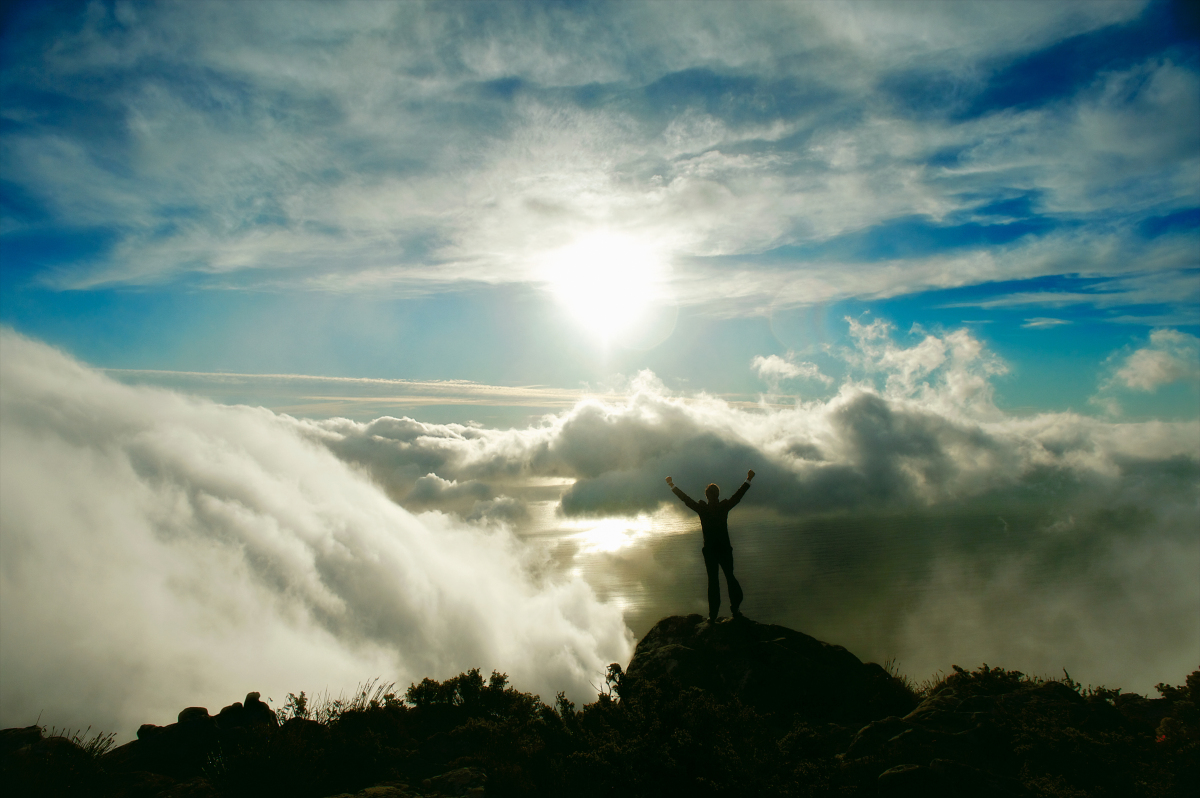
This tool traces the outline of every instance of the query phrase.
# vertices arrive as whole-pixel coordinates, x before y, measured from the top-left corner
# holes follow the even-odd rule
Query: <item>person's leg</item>
[[[720,564],[725,573],[730,599],[731,610],[734,616],[740,615],[739,609],[743,598],[743,592],[738,581],[735,577],[733,571],[733,559],[732,550],[730,550],[722,556]]]
[[[713,554],[705,546],[702,550],[708,577],[709,616],[712,621],[717,618],[721,602],[719,582],[719,558]]]

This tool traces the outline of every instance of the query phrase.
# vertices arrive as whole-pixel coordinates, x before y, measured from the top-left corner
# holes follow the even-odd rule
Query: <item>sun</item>
[[[660,256],[654,247],[629,235],[609,232],[594,232],[580,237],[567,246],[550,253],[545,262],[543,277],[552,292],[568,311],[574,321],[603,343],[611,343],[643,320],[650,308],[662,299],[663,268]]]

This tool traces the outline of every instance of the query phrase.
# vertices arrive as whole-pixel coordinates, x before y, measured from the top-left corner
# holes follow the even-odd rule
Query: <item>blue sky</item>
[[[1010,368],[996,384],[998,406],[1023,412],[1060,409],[1182,419],[1197,414],[1196,369],[1177,380],[1135,390],[1111,377],[1115,360],[1148,345],[1153,329],[1200,332],[1200,61],[1194,12],[1174,3],[756,3],[750,14],[729,4],[477,3],[92,3],[10,5],[3,34],[2,290],[0,320],[101,367],[471,381],[598,389],[649,367],[671,387],[750,397],[766,388],[749,363],[768,354],[816,364],[841,379],[849,316],[885,318],[901,336],[968,325]],[[585,294],[611,283],[590,313],[604,315],[628,300],[660,316],[658,333],[631,342],[584,322],[564,293]],[[793,381],[779,390],[798,396],[829,395],[833,385]],[[611,271],[629,252],[647,260],[629,273]]]

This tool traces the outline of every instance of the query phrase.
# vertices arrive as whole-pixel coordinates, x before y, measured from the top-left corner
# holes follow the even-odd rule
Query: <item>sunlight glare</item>
[[[582,531],[573,536],[580,544],[582,553],[614,553],[633,544],[651,532],[654,526],[650,517],[640,515],[635,518],[616,517],[597,520],[573,522],[572,526],[583,527]]]
[[[662,298],[663,269],[661,259],[655,247],[628,235],[601,231],[583,236],[548,256],[544,268],[544,280],[575,321],[603,343],[608,344],[638,323],[654,303]]]

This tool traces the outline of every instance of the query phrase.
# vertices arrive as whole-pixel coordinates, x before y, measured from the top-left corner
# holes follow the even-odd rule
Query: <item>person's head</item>
[[[707,499],[710,503],[716,501],[719,496],[719,487],[714,483],[710,483],[705,490],[705,494]]]

